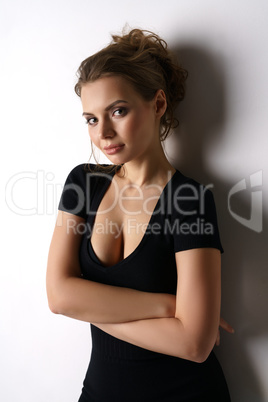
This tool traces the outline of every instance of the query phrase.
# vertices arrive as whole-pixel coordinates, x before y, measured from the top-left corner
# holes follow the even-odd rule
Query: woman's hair
[[[157,90],[161,89],[165,92],[167,103],[167,109],[160,122],[160,138],[162,142],[169,133],[171,128],[177,127],[178,122],[174,115],[175,108],[180,101],[182,101],[185,95],[185,81],[187,77],[187,71],[176,62],[173,54],[168,50],[166,42],[157,35],[147,30],[133,29],[128,34],[116,35],[112,35],[112,40],[109,45],[93,55],[84,60],[81,64],[77,72],[78,80],[75,86],[75,91],[78,96],[81,96],[81,90],[84,84],[88,82],[92,82],[104,76],[120,76],[126,79],[143,98],[148,101],[152,100]]]

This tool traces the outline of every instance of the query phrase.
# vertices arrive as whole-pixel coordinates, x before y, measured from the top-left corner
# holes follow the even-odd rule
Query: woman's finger
[[[234,328],[227,322],[221,317],[220,320],[219,326],[225,330],[229,333],[234,333]]]

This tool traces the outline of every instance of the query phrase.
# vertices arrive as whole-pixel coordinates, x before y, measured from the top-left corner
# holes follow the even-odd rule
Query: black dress
[[[75,167],[67,177],[58,208],[84,218],[86,222],[80,249],[80,265],[84,279],[106,284],[131,288],[143,291],[176,294],[177,276],[175,253],[182,250],[204,247],[213,247],[223,252],[218,231],[216,211],[212,192],[192,179],[188,178],[177,170],[162,191],[143,237],[136,249],[125,259],[110,267],[103,267],[91,245],[91,231],[99,204],[108,188],[114,173],[103,174],[96,165],[90,165],[91,171],[86,170],[86,165],[82,164]],[[79,402],[164,402],[229,402],[230,398],[225,379],[220,365],[213,351],[204,363],[197,363],[144,349],[113,337],[91,324],[92,348],[90,363],[85,377],[81,396]]]

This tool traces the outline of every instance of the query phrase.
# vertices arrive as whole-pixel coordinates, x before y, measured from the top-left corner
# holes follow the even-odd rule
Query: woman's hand
[[[222,328],[229,333],[232,334],[234,333],[234,328],[221,317],[220,319],[219,328],[220,326]],[[218,347],[220,344],[220,328],[219,329],[217,334],[216,343],[215,343]]]

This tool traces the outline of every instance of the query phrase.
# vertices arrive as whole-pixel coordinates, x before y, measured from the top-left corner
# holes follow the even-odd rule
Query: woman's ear
[[[158,89],[156,93],[154,98],[155,112],[158,117],[161,118],[164,114],[166,110],[167,106],[166,96],[164,91],[162,89]]]

